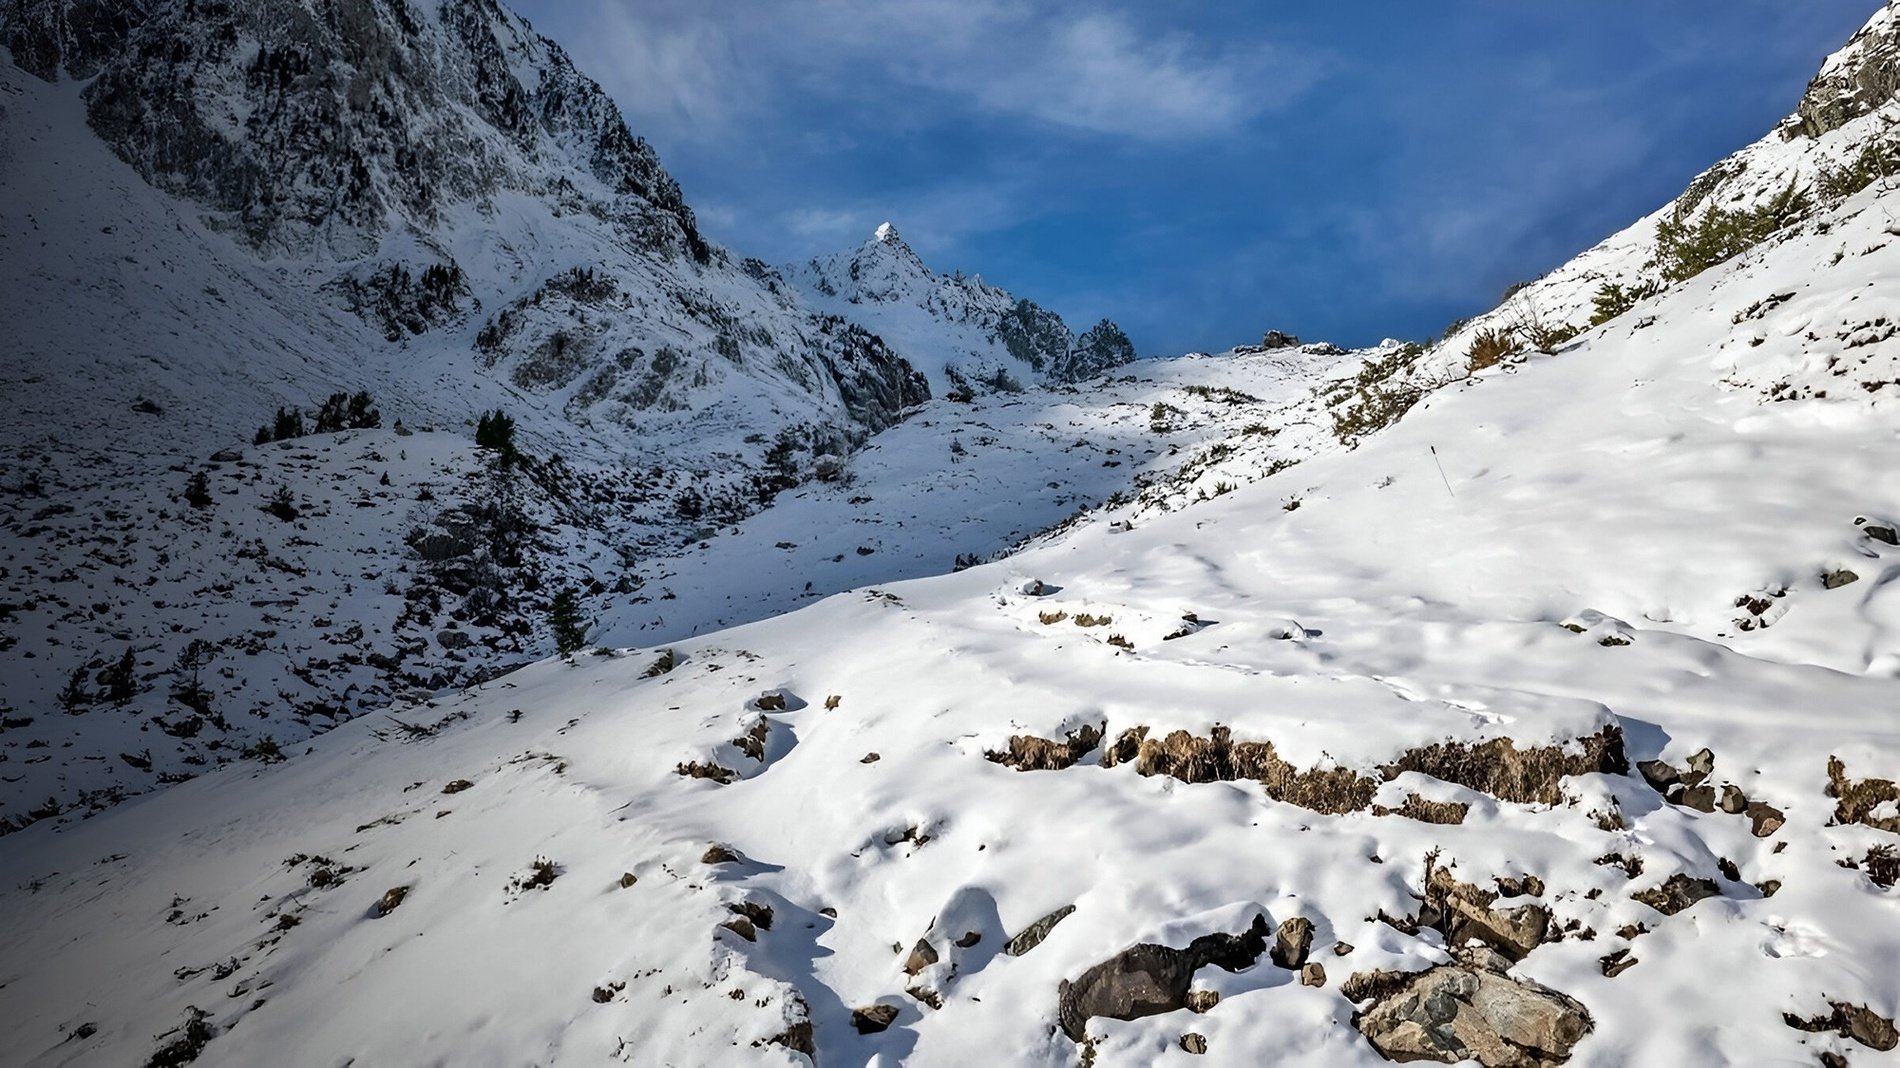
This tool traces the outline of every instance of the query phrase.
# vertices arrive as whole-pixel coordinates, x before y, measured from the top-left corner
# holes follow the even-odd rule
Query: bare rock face
[[[1348,983],[1348,991],[1376,990],[1374,1004],[1356,1015],[1353,1023],[1381,1055],[1392,1061],[1434,1061],[1449,1064],[1472,1059],[1486,1068],[1542,1068],[1565,1063],[1578,1043],[1593,1030],[1593,1023],[1585,1006],[1563,993],[1487,969],[1445,964],[1401,982]]]
[[[1199,968],[1211,964],[1232,972],[1251,966],[1266,949],[1270,932],[1264,915],[1257,915],[1249,929],[1239,935],[1216,933],[1197,938],[1184,950],[1157,944],[1139,944],[1089,969],[1074,981],[1064,981],[1059,988],[1058,1016],[1063,1032],[1075,1042],[1084,1041],[1088,1019],[1096,1017],[1130,1020],[1187,1008],[1193,976]]]
[[[1779,130],[1784,140],[1820,136],[1880,107],[1900,91],[1900,20],[1890,8],[1878,13],[1810,83],[1794,115]]]

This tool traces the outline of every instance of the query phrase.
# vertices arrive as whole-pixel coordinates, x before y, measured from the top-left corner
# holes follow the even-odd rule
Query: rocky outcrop
[[[1900,12],[1890,5],[1879,13],[1836,54],[1810,83],[1794,115],[1783,123],[1779,132],[1784,140],[1819,137],[1890,102],[1900,90]]]
[[[17,66],[49,82],[63,75],[80,80],[92,77],[122,46],[125,41],[156,5],[150,0],[11,0],[0,8],[0,41],[10,52]]]
[[[1565,1063],[1579,1043],[1592,1031],[1593,1021],[1582,1003],[1553,989],[1511,977],[1492,967],[1459,964],[1441,966],[1410,976],[1387,973],[1353,976],[1345,988],[1354,1001],[1370,997],[1373,1003],[1355,1015],[1352,1022],[1381,1055],[1392,1061],[1476,1062],[1486,1068],[1544,1068]]]

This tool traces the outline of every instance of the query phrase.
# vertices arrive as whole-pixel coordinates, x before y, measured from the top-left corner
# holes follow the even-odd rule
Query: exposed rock
[[[1511,961],[1521,960],[1543,941],[1549,930],[1550,912],[1544,905],[1529,903],[1507,909],[1492,908],[1498,894],[1452,878],[1449,868],[1438,866],[1436,854],[1427,855],[1424,891],[1417,917],[1408,923],[1415,930],[1429,928],[1441,932],[1448,947],[1459,947],[1475,941],[1492,949]]]
[[[1874,779],[1851,780],[1847,777],[1844,765],[1837,757],[1830,757],[1828,767],[1829,783],[1827,794],[1837,800],[1833,823],[1842,825],[1856,823],[1892,833],[1900,833],[1900,817],[1880,817],[1872,815],[1875,810],[1888,803],[1900,804],[1900,789],[1892,780]]]
[[[1622,948],[1600,958],[1600,965],[1602,973],[1605,977],[1614,978],[1639,962],[1637,958],[1631,957],[1629,948]]]
[[[1751,831],[1756,838],[1764,838],[1772,835],[1785,824],[1785,816],[1779,809],[1759,801],[1753,801],[1747,804],[1745,812],[1751,822]]]
[[[1716,792],[1713,787],[1705,785],[1690,787],[1669,799],[1674,803],[1705,813],[1713,813],[1716,807]]]
[[[1309,962],[1300,969],[1300,981],[1302,985],[1316,988],[1325,986],[1327,978],[1323,965],[1317,962]]]
[[[884,1032],[894,1022],[900,1011],[897,1006],[885,1004],[878,1004],[852,1010],[851,1023],[859,1034],[872,1034]]]
[[[981,940],[981,933],[977,931],[967,931],[953,942],[956,947],[965,949],[975,947]]]
[[[771,930],[775,913],[770,906],[750,901],[727,904],[728,910],[746,919],[759,930]]]
[[[1022,956],[1038,946],[1059,923],[1075,912],[1075,905],[1066,905],[1039,919],[1009,939],[1002,952],[1010,956]]]
[[[1636,768],[1647,783],[1659,793],[1666,793],[1670,787],[1677,785],[1681,779],[1681,772],[1660,758],[1638,762]]]
[[[1855,35],[1843,51],[1829,62],[1809,84],[1793,116],[1784,121],[1779,131],[1784,141],[1800,137],[1817,138],[1879,108],[1900,92],[1900,21],[1883,12]]]
[[[1718,806],[1724,813],[1732,815],[1741,814],[1748,809],[1748,800],[1745,794],[1737,787],[1732,784],[1724,784],[1721,790]]]
[[[1336,943],[1333,948],[1334,956],[1341,957],[1348,955],[1354,951],[1355,947],[1353,944],[1341,941]]]
[[[1713,773],[1714,755],[1706,746],[1690,756],[1687,763],[1687,768],[1681,776],[1681,782],[1687,789],[1699,786]]]
[[[727,785],[739,778],[739,772],[714,763],[694,761],[677,764],[675,771],[680,777],[707,779],[722,785]]]
[[[1215,1008],[1221,999],[1220,995],[1217,991],[1207,990],[1191,990],[1185,1000],[1185,1007],[1197,1014],[1203,1014]]]
[[[1130,747],[1138,775],[1166,775],[1190,783],[1254,780],[1261,782],[1270,797],[1328,815],[1366,809],[1377,786],[1373,779],[1344,768],[1319,768],[1301,771],[1278,756],[1271,742],[1233,742],[1229,727],[1216,725],[1205,739],[1183,730],[1174,731],[1162,739],[1147,738],[1145,727],[1124,733],[1102,759],[1106,767],[1128,760]]]
[[[1791,1013],[1784,1013],[1784,1022],[1792,1028],[1815,1033],[1832,1031],[1878,1051],[1890,1051],[1900,1045],[1900,1035],[1893,1020],[1879,1015],[1865,1006],[1832,1000],[1829,1014],[1803,1018]]]
[[[1415,793],[1409,795],[1398,808],[1393,809],[1378,805],[1373,806],[1372,814],[1382,817],[1394,815],[1436,825],[1461,825],[1469,812],[1469,804],[1464,802],[1436,801],[1428,800]]]
[[[1284,969],[1297,970],[1306,963],[1312,943],[1314,926],[1306,917],[1291,917],[1278,925],[1270,955],[1273,964]]]
[[[1207,1040],[1202,1034],[1190,1032],[1182,1035],[1180,1039],[1180,1046],[1186,1052],[1193,1055],[1202,1055],[1206,1053],[1208,1048]]]
[[[915,976],[940,960],[938,953],[926,938],[918,940],[906,960],[904,970],[907,974]]]
[[[1594,1025],[1584,1005],[1555,990],[1494,972],[1447,964],[1410,977],[1377,972],[1368,980],[1357,974],[1346,985],[1347,996],[1371,995],[1374,1003],[1354,1016],[1354,1024],[1374,1047],[1389,1060],[1452,1063],[1471,1059],[1488,1068],[1537,1068],[1563,1064]]]
[[[1853,583],[1859,580],[1858,574],[1845,568],[1832,569],[1823,573],[1822,582],[1824,589],[1831,590],[1837,589]]]
[[[405,885],[390,888],[382,895],[373,909],[373,914],[379,918],[387,916],[401,906],[405,901],[410,888]]]
[[[743,916],[736,916],[732,919],[727,921],[719,926],[731,931],[748,942],[755,942],[757,938],[757,932],[754,924],[747,918]]]
[[[793,1003],[799,1018],[790,1023],[786,1030],[772,1037],[770,1042],[804,1055],[816,1064],[817,1057],[812,1024],[809,1018],[809,1009],[800,998]]]
[[[1264,334],[1259,348],[1270,350],[1297,347],[1301,344],[1301,338],[1278,330],[1269,330]]]
[[[1138,944],[1089,969],[1074,981],[1063,981],[1058,990],[1058,1015],[1063,1032],[1076,1042],[1084,1040],[1088,1020],[1097,1016],[1125,1021],[1185,1008],[1194,972],[1209,964],[1235,972],[1252,965],[1267,948],[1269,929],[1264,915],[1257,915],[1249,929],[1240,935],[1217,933],[1199,937],[1183,950],[1156,944]]]
[[[907,988],[905,993],[920,1003],[933,1010],[941,1009],[944,1003],[942,996],[937,990],[921,985],[914,985]]]
[[[760,711],[784,711],[786,707],[785,697],[782,693],[774,692],[767,692],[754,699],[753,706]]]
[[[1862,533],[1868,538],[1891,546],[1900,545],[1900,532],[1891,526],[1870,523],[1862,526]]]
[[[1535,875],[1525,875],[1520,877],[1495,877],[1495,882],[1501,896],[1508,897],[1528,896],[1535,897],[1542,897],[1546,888],[1544,882]]]
[[[1713,880],[1689,876],[1683,873],[1677,873],[1670,876],[1661,886],[1631,894],[1632,899],[1649,906],[1666,915],[1676,915],[1703,899],[1720,896],[1719,887]]]
[[[1023,771],[1061,770],[1070,767],[1101,744],[1106,724],[1101,727],[1086,725],[1070,733],[1060,742],[1028,735],[1013,736],[1009,741],[1007,751],[986,751],[986,759]]]
[[[709,847],[701,857],[701,863],[709,865],[717,865],[736,862],[742,859],[738,853],[723,845],[716,844]]]
[[[209,459],[213,462],[235,462],[242,459],[242,452],[234,448],[224,448],[213,454]]]
[[[1502,800],[1523,803],[1558,804],[1564,799],[1559,785],[1564,777],[1592,773],[1623,774],[1628,771],[1621,729],[1613,725],[1571,743],[1580,751],[1568,754],[1562,745],[1519,750],[1512,738],[1500,737],[1476,744],[1445,742],[1412,750],[1380,770],[1388,781],[1404,771],[1419,772],[1484,793]]]

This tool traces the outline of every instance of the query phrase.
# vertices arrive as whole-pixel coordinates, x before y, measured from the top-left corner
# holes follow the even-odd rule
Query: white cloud
[[[1209,42],[1187,33],[1141,23],[1119,11],[1039,0],[815,0],[791,5],[769,0],[597,0],[593,5],[553,13],[582,66],[606,83],[640,124],[698,138],[724,138],[781,109],[786,94],[813,94],[863,110],[875,120],[904,126],[947,105],[994,117],[1033,121],[1113,137],[1169,142],[1221,134],[1295,98],[1318,78],[1321,64],[1256,42]]]

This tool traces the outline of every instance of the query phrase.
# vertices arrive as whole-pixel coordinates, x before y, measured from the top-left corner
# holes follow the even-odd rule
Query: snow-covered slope
[[[34,826],[0,843],[14,882],[0,891],[0,1046],[30,1063],[179,1062],[444,1063],[919,1064],[1381,1063],[1383,1058],[1526,1065],[1881,1063],[1897,1044],[1900,865],[1900,612],[1900,437],[1900,345],[1888,307],[1900,299],[1899,189],[1878,180],[1571,343],[1448,382],[1388,425],[1343,434],[1309,379],[1418,354],[1287,352],[1172,362],[1039,412],[1030,396],[935,408],[851,461],[923,518],[968,508],[969,491],[918,461],[947,434],[1008,473],[1075,417],[1079,455],[1170,473],[995,564],[859,590],[728,631],[538,664],[466,691],[339,726],[286,764],[226,768],[70,827]],[[816,489],[707,542],[708,572],[746,561],[801,507],[854,542],[849,509]],[[1104,486],[1063,463],[1049,492],[1082,498]],[[681,568],[678,601],[718,586]]]
[[[785,276],[811,305],[867,326],[928,377],[933,395],[1011,392],[1031,383],[1068,383],[1090,378],[1135,359],[1133,346],[1117,325],[1105,319],[1077,336],[1057,314],[985,282],[980,276],[940,275],[930,269],[887,221],[859,248],[785,268]]]

